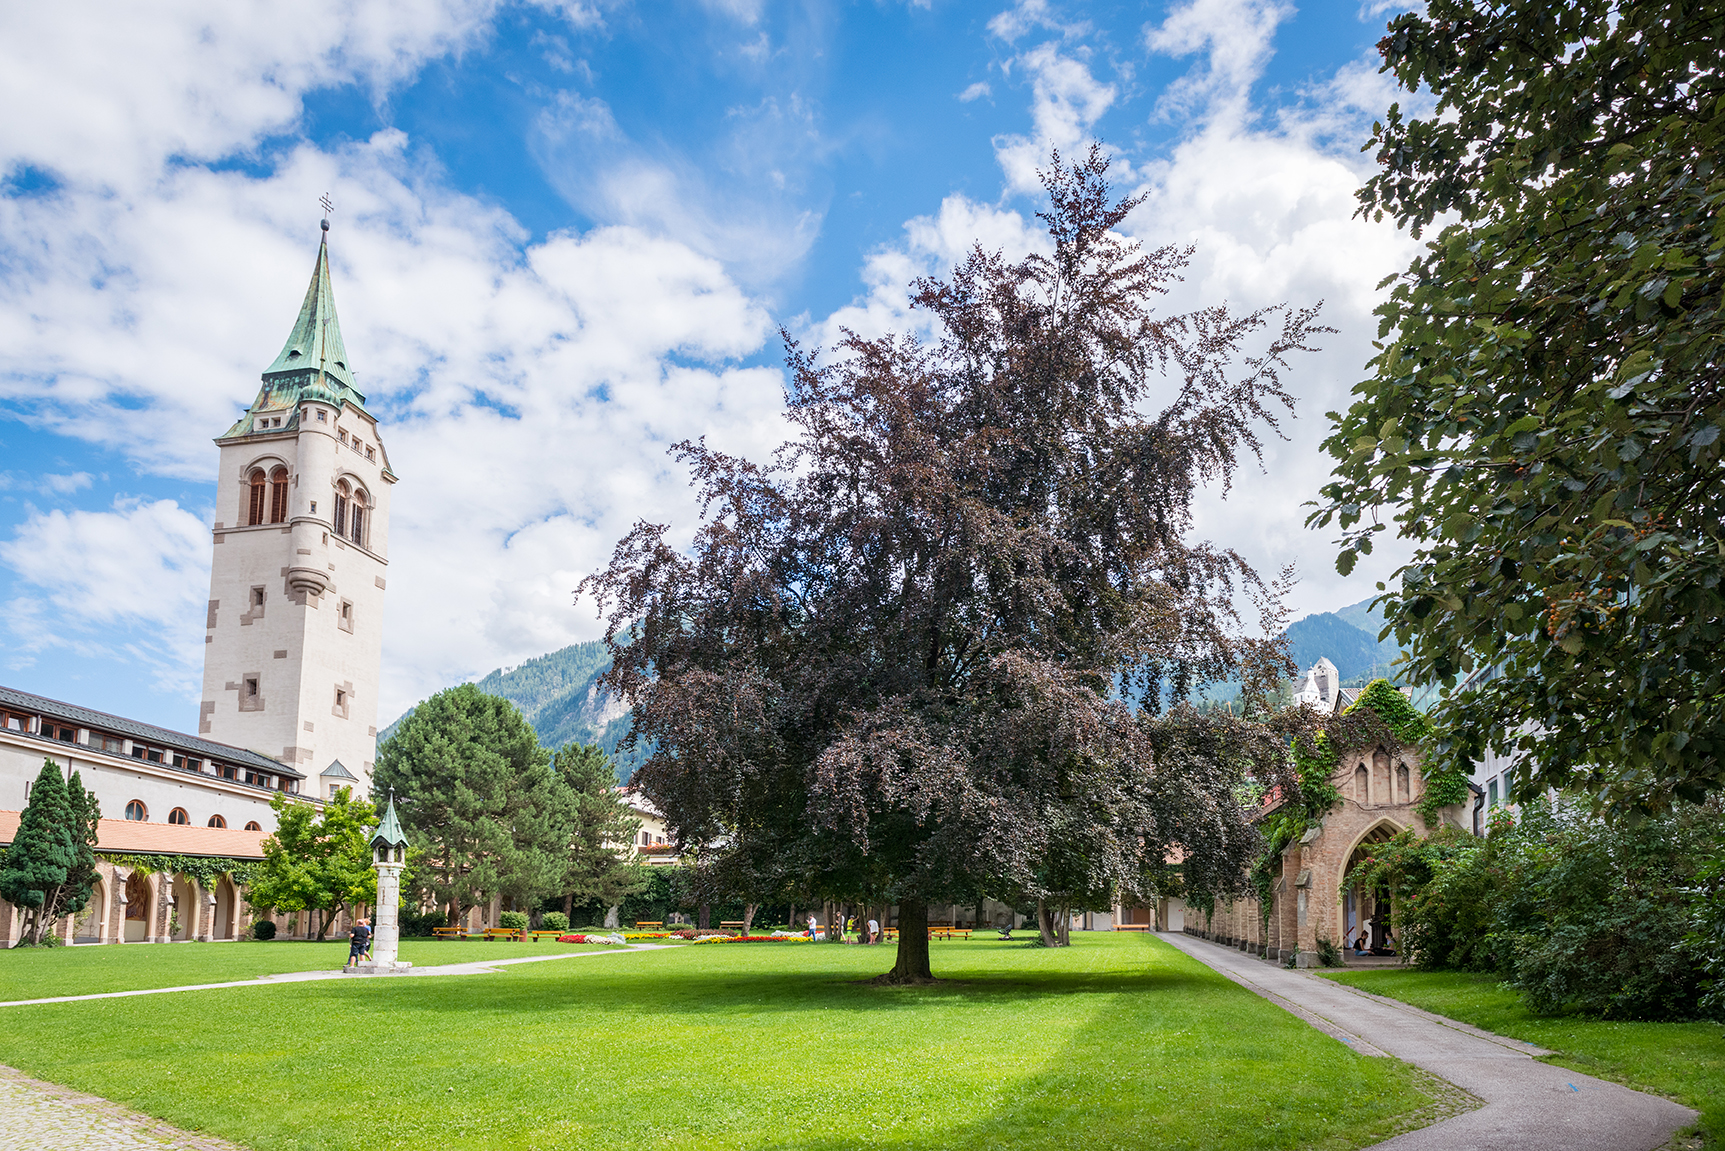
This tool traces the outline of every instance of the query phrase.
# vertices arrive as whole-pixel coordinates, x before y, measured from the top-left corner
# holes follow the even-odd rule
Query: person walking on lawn
[[[371,938],[371,931],[365,919],[361,918],[356,921],[350,932],[350,954],[344,969],[354,966],[368,954]]]

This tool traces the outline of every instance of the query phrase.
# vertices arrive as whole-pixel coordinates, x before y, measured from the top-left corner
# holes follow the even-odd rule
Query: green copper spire
[[[370,841],[374,846],[381,843],[387,846],[406,846],[408,842],[396,813],[392,791],[386,812],[377,830]]]
[[[312,277],[296,322],[280,354],[263,373],[264,381],[273,382],[273,377],[318,373],[351,389],[356,385],[349,367],[334,303],[329,269],[326,231],[320,246]]]
[[[334,304],[328,257],[327,218],[314,269],[301,309],[281,353],[262,374],[262,387],[252,406],[219,441],[266,432],[285,432],[298,426],[298,406],[305,401],[317,401],[340,407],[351,405],[363,409],[365,396],[356,388]]]

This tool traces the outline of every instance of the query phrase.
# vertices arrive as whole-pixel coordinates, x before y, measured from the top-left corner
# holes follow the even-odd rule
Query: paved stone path
[[[211,1137],[181,1130],[101,1098],[30,1078],[9,1067],[0,1066],[0,1151],[53,1148],[57,1151],[124,1151],[178,1149],[189,1151],[244,1151],[236,1145]]]
[[[1242,952],[1175,932],[1160,938],[1364,1054],[1399,1058],[1446,1080],[1484,1101],[1484,1106],[1377,1145],[1377,1151],[1649,1151],[1665,1146],[1677,1130],[1695,1122],[1697,1113],[1673,1102],[1536,1060],[1552,1052],[1300,971],[1280,968]]]
[[[314,981],[352,979],[383,979],[495,973],[499,968],[511,965],[662,949],[668,946],[660,944],[636,944],[601,951],[483,960],[465,963],[418,967],[397,973],[377,973],[319,970],[268,975],[248,980],[9,1001],[0,1001],[0,1008],[173,993],[190,991]]]

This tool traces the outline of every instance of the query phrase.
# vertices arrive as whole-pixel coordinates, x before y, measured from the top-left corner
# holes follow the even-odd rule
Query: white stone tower
[[[375,422],[354,382],[337,319],[329,275],[326,220],[311,282],[285,348],[264,372],[258,397],[238,422],[216,441],[221,451],[199,733],[224,743],[254,750],[300,769],[322,799],[343,783],[367,795],[373,767],[392,472]]]

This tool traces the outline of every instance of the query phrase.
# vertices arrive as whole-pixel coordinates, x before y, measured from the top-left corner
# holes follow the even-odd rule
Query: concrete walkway
[[[412,968],[401,973],[363,973],[328,969],[268,975],[248,980],[9,1001],[0,1001],[0,1007],[24,1006],[174,993],[190,991],[341,979],[386,979],[496,973],[498,969],[512,965],[663,949],[669,945],[655,944],[635,944],[598,951],[485,960],[464,963]]]
[[[1399,1058],[1450,1082],[1483,1100],[1485,1106],[1377,1145],[1379,1151],[1648,1151],[1665,1146],[1677,1130],[1696,1122],[1696,1113],[1676,1103],[1535,1060],[1551,1052],[1297,970],[1286,969],[1183,933],[1160,934],[1163,940],[1364,1054]]]

